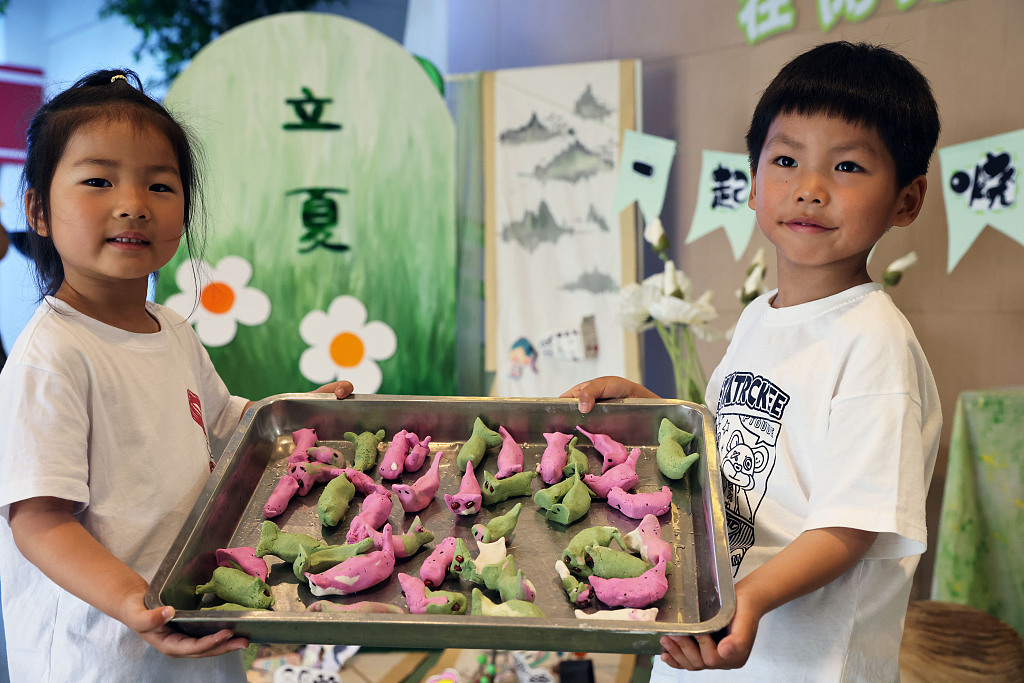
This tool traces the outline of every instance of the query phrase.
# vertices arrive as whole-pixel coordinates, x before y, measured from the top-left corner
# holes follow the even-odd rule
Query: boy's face
[[[749,204],[756,212],[759,227],[777,249],[781,296],[784,283],[802,282],[796,276],[824,284],[824,296],[867,281],[866,259],[873,246],[890,227],[908,225],[918,214],[927,184],[923,176],[916,179],[906,188],[898,191],[895,163],[876,130],[824,115],[783,114],[775,118],[767,133],[750,193]]]

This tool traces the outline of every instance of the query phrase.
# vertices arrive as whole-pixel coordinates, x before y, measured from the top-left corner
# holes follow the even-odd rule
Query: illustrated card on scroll
[[[640,381],[636,335],[626,334],[618,318],[618,294],[622,283],[636,280],[637,262],[635,209],[614,211],[619,152],[625,130],[634,129],[639,88],[636,61],[602,62],[490,72],[484,78],[485,166],[487,177],[487,260],[485,266],[488,364],[495,373],[494,394],[500,396],[555,396],[576,382],[602,374],[622,375]]]

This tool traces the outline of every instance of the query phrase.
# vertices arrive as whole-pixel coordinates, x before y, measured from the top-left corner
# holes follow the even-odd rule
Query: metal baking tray
[[[661,635],[711,633],[726,627],[735,608],[713,422],[705,406],[674,400],[625,399],[599,403],[588,415],[579,413],[576,400],[361,395],[339,400],[329,395],[281,394],[254,404],[244,415],[215,470],[145,595],[148,608],[171,604],[177,611],[172,623],[183,632],[200,637],[227,628],[256,642],[336,644],[419,649],[453,648],[636,653],[658,653]],[[441,484],[434,501],[418,515],[436,539],[411,558],[397,560],[395,571],[418,575],[420,565],[436,544],[451,534],[465,539],[474,557],[478,549],[470,528],[508,511],[518,501],[525,505],[508,545],[517,565],[536,586],[536,601],[547,618],[306,612],[304,608],[318,598],[296,579],[289,564],[269,555],[269,584],[276,600],[272,611],[245,612],[201,611],[194,587],[210,579],[218,547],[256,546],[264,517],[262,508],[282,473],[293,446],[291,433],[302,428],[315,428],[319,441],[340,451],[351,461],[354,445],[342,438],[345,431],[387,430],[380,454],[401,428],[431,438],[430,451],[445,450],[440,469]],[[659,518],[663,538],[675,546],[674,566],[655,622],[580,620],[563,592],[554,564],[575,533],[593,525],[612,525],[627,533],[639,524],[597,499],[585,517],[567,527],[548,521],[530,497],[511,498],[470,517],[457,517],[444,505],[443,494],[457,492],[462,476],[455,458],[478,416],[495,431],[502,424],[524,449],[524,469],[535,467],[546,445],[544,432],[576,432],[577,425],[641,450],[638,492],[657,491],[666,483],[673,489],[672,512]],[[318,484],[307,496],[294,498],[285,513],[273,519],[284,531],[305,533],[330,543],[342,543],[362,496],[357,495],[344,519],[334,530],[321,527],[315,507],[324,484]],[[658,426],[664,416],[696,436],[688,449],[702,456],[681,480],[672,481],[662,476],[655,462]],[[338,602],[379,601],[406,607],[396,576],[356,595],[325,598]],[[405,513],[396,497],[390,519],[396,534],[407,531],[415,515]],[[589,456],[592,472],[600,473],[601,457],[582,433],[577,446]],[[440,588],[463,592],[469,599],[471,587],[450,576]],[[495,472],[497,448],[487,453],[479,468]],[[416,473],[404,473],[397,482],[411,483],[425,472],[429,461]],[[545,485],[538,476],[533,482],[534,493]],[[584,611],[593,612],[600,604],[594,599]],[[379,481],[376,466],[367,472]]]

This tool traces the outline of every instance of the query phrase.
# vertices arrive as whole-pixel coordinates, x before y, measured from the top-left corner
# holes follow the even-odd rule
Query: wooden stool
[[[1018,683],[1024,679],[1024,639],[1010,626],[990,614],[969,606],[947,602],[923,600],[909,603],[899,659],[901,678],[904,683],[930,683],[940,681],[1006,683]]]

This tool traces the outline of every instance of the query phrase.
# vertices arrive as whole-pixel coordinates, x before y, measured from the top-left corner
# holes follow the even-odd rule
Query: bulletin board
[[[340,378],[353,382],[355,393],[454,395],[456,282],[454,125],[441,93],[418,61],[393,40],[359,22],[329,14],[294,12],[274,15],[238,26],[205,47],[171,86],[166,99],[167,108],[190,124],[203,146],[207,162],[210,235],[202,260],[181,249],[159,276],[156,298],[189,319],[231,392],[256,399],[273,394],[309,390]]]
[[[500,396],[556,396],[580,381],[608,373],[640,380],[638,335],[624,331],[618,316],[619,287],[637,278],[637,212],[631,207],[618,213],[613,207],[623,131],[636,128],[639,91],[639,61],[623,60],[487,72],[483,79],[485,202],[486,363],[495,376],[492,394]]]

